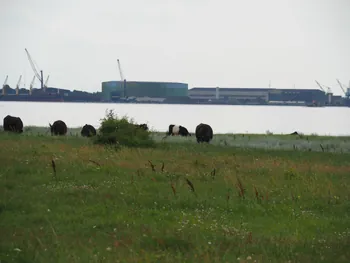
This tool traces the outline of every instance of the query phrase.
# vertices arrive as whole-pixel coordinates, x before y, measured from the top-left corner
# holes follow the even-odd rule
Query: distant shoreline
[[[164,102],[160,103],[144,102],[129,102],[97,101],[92,102],[80,101],[23,101],[17,100],[19,101],[0,100],[0,102],[9,103],[17,102],[20,103],[24,103],[22,102],[29,103],[73,103],[96,104],[134,104],[157,105],[184,105],[207,106],[272,106],[305,107],[315,108],[332,107],[350,107],[350,105],[327,105],[317,106],[301,104],[294,104],[292,103],[288,104],[283,103],[257,104],[235,104],[213,103],[172,103]]]

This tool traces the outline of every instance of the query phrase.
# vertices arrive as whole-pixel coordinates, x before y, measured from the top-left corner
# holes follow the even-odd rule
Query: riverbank
[[[123,148],[117,151],[94,145],[88,139],[77,136],[52,137],[27,131],[21,135],[0,134],[1,153],[0,182],[0,256],[3,261],[40,262],[50,262],[53,258],[58,262],[265,262],[348,262],[350,258],[348,247],[350,241],[349,206],[350,165],[349,154],[291,150],[254,149],[247,147],[229,147],[221,144],[199,145],[186,138],[167,138],[173,142],[158,143],[155,149]],[[315,138],[311,136],[308,140],[344,140],[344,138]],[[251,140],[265,138],[260,135],[249,135]],[[267,139],[284,137],[268,135]],[[163,134],[153,134],[158,138]]]
[[[214,134],[214,137],[211,143],[213,145],[227,147],[237,147],[262,149],[283,150],[308,151],[334,152],[341,153],[350,153],[350,136],[319,136],[315,134],[307,135],[299,134],[301,135],[293,135],[273,134],[269,133],[267,134]],[[165,131],[163,132],[152,132],[152,136],[156,142],[163,143],[167,142],[170,143],[197,143],[194,134],[190,137],[170,136],[164,139]],[[28,126],[24,128],[24,132],[21,136],[46,136],[50,135],[49,128],[47,127]],[[67,137],[81,137],[80,135],[81,127],[77,128],[69,128],[68,131]]]

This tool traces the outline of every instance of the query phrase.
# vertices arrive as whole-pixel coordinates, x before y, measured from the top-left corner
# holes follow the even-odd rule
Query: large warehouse
[[[189,89],[189,97],[197,102],[205,100],[220,100],[235,104],[247,104],[252,103],[265,104],[278,102],[285,103],[289,102],[309,104],[315,102],[322,104],[325,104],[327,100],[327,96],[323,91],[315,89],[291,89],[257,88],[196,88]]]
[[[124,83],[120,81],[108,81],[106,82],[102,82],[102,101],[110,101],[115,98],[130,97],[145,97],[158,98],[181,97],[188,97],[188,84],[182,83],[162,82],[125,81],[126,87],[124,91]]]
[[[251,88],[247,89],[241,88],[200,88],[196,87],[189,90],[189,94],[190,98],[195,99],[212,99],[210,100],[217,99],[225,100],[238,99],[249,99],[247,100],[256,99],[260,99],[268,102],[268,93],[269,89],[261,89]]]
[[[327,104],[327,97],[326,93],[320,90],[316,89],[273,89],[269,90],[269,101],[272,102],[283,101],[281,102],[288,101],[297,101],[309,103],[316,102],[323,104]]]

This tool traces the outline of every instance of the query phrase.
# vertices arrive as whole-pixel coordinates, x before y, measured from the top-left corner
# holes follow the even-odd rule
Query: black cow
[[[197,140],[198,143],[205,142],[209,143],[210,141],[213,137],[213,131],[210,125],[201,123],[196,127],[195,133]]]
[[[18,133],[22,133],[23,131],[23,124],[22,120],[18,117],[14,117],[14,116],[7,115],[3,120],[3,127],[4,131],[9,131]]]
[[[166,132],[166,136],[172,135],[172,136],[176,135],[185,136],[190,136],[192,135],[188,132],[187,128],[184,127],[180,125],[174,125],[173,124],[169,125],[169,127],[168,132]]]
[[[61,120],[59,120],[55,121],[52,125],[50,124],[49,124],[51,132],[51,135],[65,135],[67,132],[67,127],[65,123]]]
[[[96,135],[96,130],[92,125],[86,124],[85,124],[82,129],[81,132],[81,136],[86,137],[91,137]]]
[[[144,129],[146,131],[148,131],[149,128],[148,128],[147,124],[138,124],[137,127]]]

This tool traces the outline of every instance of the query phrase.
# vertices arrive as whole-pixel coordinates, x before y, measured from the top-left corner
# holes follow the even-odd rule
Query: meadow
[[[69,129],[69,135],[61,137],[47,135],[47,128],[28,127],[23,134],[0,133],[0,262],[211,262],[350,262],[350,256],[350,137],[297,136],[285,135],[215,135],[211,144],[196,144],[194,136],[188,138],[172,137],[162,140],[164,133],[152,134],[157,143],[155,148],[115,148],[95,145],[88,139],[79,136],[80,129]]]

